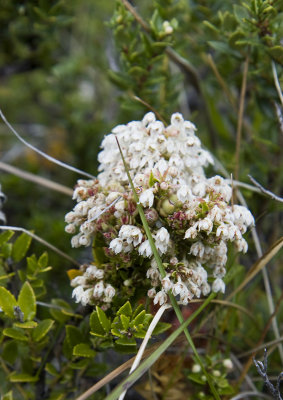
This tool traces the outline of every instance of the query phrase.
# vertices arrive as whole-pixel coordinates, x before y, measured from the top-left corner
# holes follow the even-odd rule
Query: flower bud
[[[154,208],[149,208],[144,211],[147,221],[150,226],[154,225],[156,221],[157,221],[159,216],[157,212]]]

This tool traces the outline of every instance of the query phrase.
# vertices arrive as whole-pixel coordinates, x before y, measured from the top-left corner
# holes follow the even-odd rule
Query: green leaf
[[[129,316],[133,315],[132,314],[132,308],[130,303],[129,301],[127,302],[118,310],[117,315],[119,315],[123,314]]]
[[[27,336],[23,333],[21,329],[17,328],[5,328],[3,332],[4,335],[12,338],[16,340],[24,341],[28,341],[28,340]]]
[[[38,323],[34,321],[28,321],[21,323],[22,322],[17,322],[13,324],[13,326],[18,327],[24,329],[32,329],[37,327],[38,325]]]
[[[43,269],[47,267],[48,261],[48,253],[46,252],[44,252],[40,257],[38,261],[38,266],[39,264],[40,269]]]
[[[144,308],[142,304],[139,304],[135,310],[134,311],[132,315],[132,319],[134,319],[139,313],[140,315],[140,312],[144,310]]]
[[[6,288],[2,287],[0,287],[0,307],[7,316],[11,318],[15,318],[14,313],[14,307],[18,306],[15,298]]]
[[[162,333],[169,329],[171,326],[171,324],[162,322],[159,322],[155,328],[153,332],[153,335],[157,335]]]
[[[129,338],[125,336],[124,336],[120,338],[115,342],[115,344],[128,346],[136,346],[136,339],[135,341],[134,337]]]
[[[46,320],[42,320],[38,325],[32,332],[32,338],[37,342],[38,342],[44,338],[53,326],[55,321],[50,319],[44,319]]]
[[[54,376],[58,376],[60,375],[56,369],[51,363],[47,363],[45,367],[45,369],[50,375]]]
[[[206,385],[207,382],[201,379],[202,375],[198,374],[194,374],[192,373],[187,376],[190,380],[201,385]]]
[[[123,314],[120,315],[121,322],[123,326],[124,330],[126,330],[127,331],[129,327],[130,319],[130,318]]]
[[[145,317],[146,311],[144,310],[140,312],[131,323],[132,326],[132,324],[136,326],[140,324],[143,324]]]
[[[35,382],[39,379],[38,376],[33,376],[29,374],[25,373],[20,373],[14,372],[10,374],[9,377],[10,382]]]
[[[1,397],[1,400],[13,400],[13,392],[11,391],[5,394]]]
[[[7,259],[7,258],[11,257],[13,247],[12,243],[7,243],[7,242],[3,244],[1,248],[1,253],[3,257],[3,258]]]
[[[72,347],[82,342],[83,339],[81,331],[76,327],[71,325],[67,325],[66,328],[66,337],[68,344]]]
[[[31,321],[35,317],[36,313],[36,300],[34,292],[29,282],[27,280],[22,287],[18,298],[18,304],[21,310],[24,314],[24,320]]]
[[[19,357],[18,344],[17,340],[8,340],[10,341],[5,341],[4,344],[1,356],[4,360],[11,364],[13,364],[18,358]]]
[[[24,233],[22,233],[16,240],[14,244],[13,245],[12,254],[12,258],[17,262],[21,261],[23,259],[27,252],[30,246],[32,238],[28,234]]]
[[[282,65],[283,65],[283,46],[278,46],[280,45],[272,47],[267,50],[269,54],[274,60]]]
[[[142,329],[138,329],[134,334],[134,337],[137,338],[144,339],[146,334],[146,330]]]
[[[52,317],[57,321],[61,323],[65,323],[66,321],[70,319],[70,317],[74,315],[73,311],[70,305],[65,301],[61,299],[52,299],[51,302],[52,304],[57,306],[62,307],[62,310],[59,310],[51,308],[50,309],[49,311]],[[68,311],[69,309],[70,311],[70,312]]]
[[[99,320],[101,325],[105,332],[109,332],[110,331],[111,323],[102,309],[97,306],[96,308],[97,314]]]
[[[9,240],[14,234],[14,232],[10,230],[9,230],[2,232],[0,235],[0,246],[1,246]]]
[[[245,7],[235,4],[234,3],[233,8],[235,17],[239,24],[242,25],[244,21],[250,18],[248,10]]]
[[[91,331],[90,333],[96,336],[101,337],[105,337],[105,332],[101,324],[96,311],[93,311],[93,312],[90,317],[89,323],[90,325]]]
[[[73,349],[73,355],[75,356],[91,358],[95,357],[96,353],[95,351],[91,349],[89,344],[83,343],[78,343]]]

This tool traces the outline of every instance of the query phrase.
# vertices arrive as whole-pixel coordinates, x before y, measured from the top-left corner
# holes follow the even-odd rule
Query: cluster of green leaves
[[[0,323],[1,327],[0,344],[0,371],[1,383],[0,394],[8,399],[19,399],[24,393],[26,398],[32,398],[41,391],[51,399],[62,399],[69,393],[75,393],[78,389],[72,379],[83,371],[90,377],[103,372],[105,367],[95,359],[96,352],[91,348],[90,336],[88,325],[88,318],[84,319],[79,315],[75,314],[70,304],[59,298],[52,299],[47,294],[44,281],[41,277],[52,269],[48,264],[48,255],[45,251],[38,259],[34,254],[27,258],[27,252],[31,243],[31,237],[25,233],[18,236],[14,242],[11,239],[15,232],[5,231],[0,234]],[[48,303],[44,303],[45,298]]]
[[[178,99],[178,84],[180,76],[172,72],[170,68],[168,55],[166,53],[166,48],[174,45],[174,31],[178,28],[178,23],[176,19],[169,9],[162,7],[162,4],[153,8],[152,14],[149,20],[148,28],[146,29],[139,24],[121,1],[116,1],[116,9],[110,22],[110,26],[114,34],[116,46],[116,50],[119,54],[119,65],[118,70],[112,70],[108,73],[110,78],[124,93],[122,97],[122,107],[131,112],[140,113],[145,111],[144,104],[139,103],[133,96],[138,96],[142,101],[147,103],[163,115],[170,113],[174,108]],[[172,31],[166,32],[166,22],[171,27]]]
[[[103,310],[97,306],[95,311],[93,311],[90,317],[90,333],[95,336],[102,339],[99,341],[99,345],[103,347],[110,347],[114,346],[116,350],[124,352],[135,352],[137,349],[137,339],[143,339],[145,336],[150,323],[153,317],[151,314],[147,313],[143,306],[141,304],[134,310],[133,310],[129,300],[119,309],[113,319],[107,317]],[[159,321],[153,332],[153,335],[157,335],[168,329],[172,325]]]

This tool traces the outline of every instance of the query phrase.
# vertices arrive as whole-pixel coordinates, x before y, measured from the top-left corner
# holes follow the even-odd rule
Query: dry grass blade
[[[283,245],[283,237],[281,237],[281,238],[277,240],[265,254],[256,262],[250,270],[247,276],[241,284],[228,296],[226,300],[228,300],[235,296],[238,293],[251,281],[256,274],[262,270],[265,266],[279,251]]]
[[[26,171],[24,171],[20,169],[3,162],[0,161],[0,169],[7,172],[17,176],[21,178],[35,183],[48,188],[49,189],[65,194],[72,197],[73,191],[72,189],[65,186],[57,183],[45,178],[36,175]]]

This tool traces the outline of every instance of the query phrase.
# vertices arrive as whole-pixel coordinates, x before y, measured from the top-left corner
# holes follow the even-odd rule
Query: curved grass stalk
[[[151,232],[146,219],[143,209],[141,205],[130,175],[128,167],[124,158],[123,153],[118,140],[116,136],[117,143],[121,156],[128,178],[139,213],[140,217],[148,239],[155,259],[156,261],[162,278],[165,277],[166,273],[161,259],[152,237]],[[201,367],[209,385],[211,391],[215,399],[220,400],[219,395],[210,376],[206,370],[198,354],[196,347],[195,347],[189,332],[189,330],[184,328],[184,333],[189,344],[193,351],[197,361]],[[178,320],[179,320],[180,324],[184,324],[183,316],[176,299],[172,293],[169,293],[169,297],[174,310]],[[206,304],[205,302],[202,304]]]
[[[155,315],[151,323],[148,328],[146,335],[142,343],[130,370],[129,374],[131,374],[138,366],[141,360],[147,344],[157,324],[161,318],[166,309],[170,308],[171,306],[167,304],[161,306]],[[120,395],[119,400],[123,400],[126,394],[127,390],[126,390]]]
[[[274,61],[271,62],[272,66],[272,69],[274,81],[277,92],[281,102],[283,108],[283,95],[281,89],[280,84],[277,73],[276,67]]]
[[[81,170],[71,166],[61,161],[60,161],[38,149],[34,146],[29,143],[24,139],[20,136],[20,135],[12,126],[7,120],[3,113],[1,109],[0,110],[0,116],[5,124],[20,141],[26,146],[48,160],[49,161],[62,167],[71,171],[75,172],[79,174],[87,177],[91,179],[95,179],[95,177]]]
[[[0,230],[6,230],[19,231],[25,233],[30,236],[37,241],[47,247],[51,250],[55,252],[75,265],[80,266],[80,263],[79,263],[67,254],[45,240],[33,233],[21,227],[7,226],[0,225]]]

